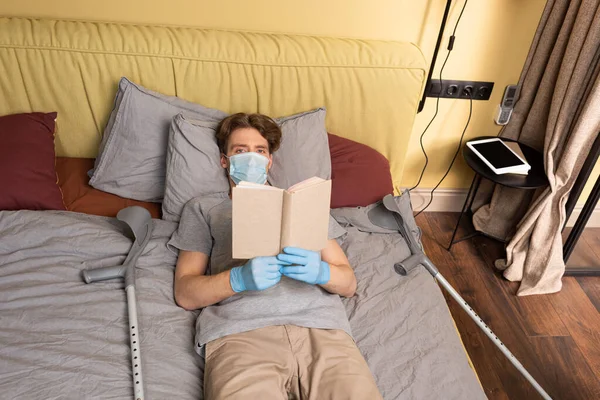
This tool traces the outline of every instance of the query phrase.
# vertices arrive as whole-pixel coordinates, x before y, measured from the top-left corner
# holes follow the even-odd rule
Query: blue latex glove
[[[282,254],[277,255],[278,260],[293,264],[292,266],[285,266],[281,268],[281,273],[286,276],[301,281],[311,284],[316,284],[323,285],[330,281],[330,268],[329,264],[321,260],[320,253],[295,247],[285,247]]]
[[[268,257],[256,257],[249,260],[244,266],[235,267],[230,270],[230,282],[232,289],[236,292],[240,292],[248,290],[263,290],[273,286],[279,282],[281,278],[281,273],[280,271],[281,265],[290,265],[286,262],[280,261],[274,256]]]

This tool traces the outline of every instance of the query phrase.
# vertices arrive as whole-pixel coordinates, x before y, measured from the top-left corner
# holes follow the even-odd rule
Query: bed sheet
[[[471,366],[440,289],[434,279],[425,268],[416,268],[408,276],[400,276],[393,269],[394,264],[407,258],[410,254],[407,244],[400,234],[372,225],[366,216],[372,206],[332,210],[332,214],[348,232],[342,244],[359,283],[356,295],[344,301],[355,339],[376,378],[378,386],[385,399],[486,399],[485,395]],[[409,198],[406,194],[395,199],[413,235],[420,240],[421,233],[413,218]]]
[[[119,264],[124,261],[132,242],[123,234],[124,229],[116,219],[69,212],[32,211],[0,212],[0,344],[0,396],[12,399],[131,399],[133,394],[131,376],[126,299],[123,282],[113,281],[84,284],[80,273],[84,268]],[[186,399],[199,398],[201,391],[199,380],[200,361],[193,348],[195,313],[185,311],[175,306],[172,294],[174,255],[164,248],[176,224],[160,222],[155,224],[153,238],[138,261],[136,287],[140,326],[142,362],[146,393],[149,399],[179,398]]]
[[[116,219],[69,212],[39,211],[0,212],[0,369],[0,397],[15,399],[129,399],[132,394],[125,294],[121,282],[99,282],[87,285],[81,279],[82,269],[118,264],[124,260],[132,242],[124,234],[123,226]],[[485,399],[462,349],[441,293],[432,278],[422,270],[403,278],[394,273],[391,265],[408,251],[400,234],[367,232],[352,225],[345,219],[347,233],[342,244],[354,266],[359,282],[357,296],[344,301],[355,338],[370,367],[385,399]],[[141,334],[142,362],[147,399],[202,399],[203,360],[194,352],[194,325],[197,314],[177,307],[173,299],[173,275],[176,256],[166,248],[166,243],[176,227],[174,223],[155,220],[154,236],[138,261],[136,286]],[[349,215],[363,215],[361,208],[348,210]]]

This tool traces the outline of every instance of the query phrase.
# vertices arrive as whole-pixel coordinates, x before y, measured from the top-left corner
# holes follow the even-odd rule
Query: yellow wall
[[[577,203],[579,205],[583,205],[589,196],[596,181],[600,175],[600,160],[598,160],[589,178],[588,179],[583,191],[580,196]]]
[[[427,60],[431,58],[446,0],[255,0],[249,1],[237,0],[101,0],[0,0],[0,15],[28,16],[210,27],[234,29],[296,33],[410,41],[416,43],[422,50]],[[466,79],[492,81],[496,84],[489,102],[474,101],[472,121],[466,133],[467,138],[483,135],[496,135],[500,128],[493,123],[493,114],[507,84],[516,84],[546,0],[471,0],[468,4],[456,34],[455,48],[443,73],[446,79]],[[468,114],[469,101],[440,99],[440,111],[436,120],[428,131],[425,142],[431,161],[421,187],[433,187],[445,171],[454,152]],[[425,110],[417,116],[409,150],[403,186],[412,186],[417,180],[423,161],[418,141],[419,135],[433,114],[436,99],[428,99]],[[441,187],[467,187],[472,175],[460,158],[458,163]],[[453,2],[446,37],[450,35],[463,3],[459,0]],[[437,75],[445,54],[445,38],[436,71]]]

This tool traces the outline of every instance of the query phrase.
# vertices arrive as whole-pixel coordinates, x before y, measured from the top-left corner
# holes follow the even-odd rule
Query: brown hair
[[[269,153],[275,152],[280,146],[282,134],[281,130],[274,120],[267,116],[256,113],[251,114],[243,113],[237,113],[227,117],[220,122],[218,126],[216,135],[218,147],[223,154],[226,154],[229,137],[234,130],[241,128],[254,128],[267,140],[269,148]]]

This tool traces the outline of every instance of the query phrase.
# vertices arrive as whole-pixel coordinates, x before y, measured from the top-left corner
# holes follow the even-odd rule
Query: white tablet
[[[505,144],[500,138],[492,138],[467,142],[467,146],[487,165],[497,174],[516,173],[525,173],[531,169],[530,165]]]

